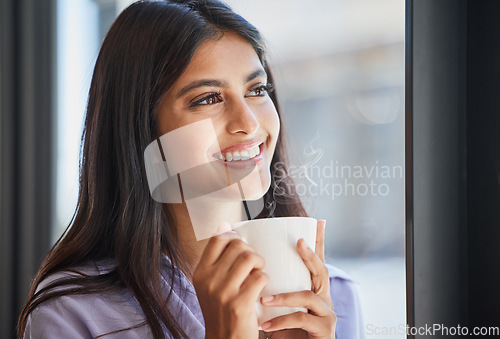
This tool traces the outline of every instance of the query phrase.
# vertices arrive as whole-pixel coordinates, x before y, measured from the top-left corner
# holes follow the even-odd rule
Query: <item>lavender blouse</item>
[[[30,314],[24,338],[45,339],[52,338],[93,338],[114,331],[131,327],[144,321],[144,315],[137,301],[127,290],[118,291],[99,294],[62,296],[41,304]],[[339,269],[327,264],[330,275],[331,294],[334,310],[337,316],[336,339],[364,338],[363,327],[359,300],[353,282],[347,274]],[[175,275],[172,292],[168,302],[169,308],[179,324],[190,338],[204,338],[205,334],[204,320],[194,287],[179,268],[174,267]],[[151,338],[149,326],[145,325],[108,335],[102,336],[106,338]],[[162,272],[162,280],[166,296],[170,290],[172,265],[168,257],[164,256]],[[113,263],[109,261],[84,267],[80,270],[88,274],[98,274],[108,271],[113,268]],[[39,289],[45,286],[50,282],[66,276],[71,273],[59,273],[51,276],[40,284]],[[165,328],[165,338],[172,338],[170,332]]]

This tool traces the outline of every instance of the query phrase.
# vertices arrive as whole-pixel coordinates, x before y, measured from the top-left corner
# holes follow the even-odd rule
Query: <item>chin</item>
[[[257,182],[246,182],[241,186],[244,192],[244,196],[245,200],[257,200],[261,198],[266,194],[270,187],[271,179],[269,175],[268,175]]]

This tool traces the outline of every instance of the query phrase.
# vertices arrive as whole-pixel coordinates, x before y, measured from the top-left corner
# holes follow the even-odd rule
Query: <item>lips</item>
[[[260,141],[256,141],[251,143],[235,145],[224,149],[219,153],[212,155],[219,160],[226,162],[233,162],[244,161],[248,160],[253,159],[261,155],[262,148],[260,147],[264,144]]]

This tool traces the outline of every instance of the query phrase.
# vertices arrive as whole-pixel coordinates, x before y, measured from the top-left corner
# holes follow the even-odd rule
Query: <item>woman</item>
[[[221,2],[210,0],[137,2],[122,13],[110,29],[99,54],[91,85],[85,126],[78,206],[71,226],[49,253],[33,282],[28,301],[21,315],[18,327],[20,337],[47,338],[149,337],[198,338],[258,338],[260,325],[264,331],[259,335],[274,338],[334,338],[338,316],[337,338],[358,337],[359,321],[356,298],[349,280],[342,272],[324,264],[323,246],[324,222],[318,222],[316,254],[299,240],[298,250],[312,274],[313,290],[265,297],[258,301],[267,306],[302,306],[310,311],[276,318],[267,323],[258,325],[254,305],[268,278],[262,272],[263,260],[235,234],[219,222],[241,218],[238,202],[229,200],[214,209],[213,200],[205,208],[207,224],[220,224],[218,235],[199,241],[193,233],[194,224],[187,202],[163,204],[151,199],[144,161],[144,150],[161,136],[208,119],[217,138],[219,152],[209,152],[210,146],[184,156],[189,159],[208,154],[225,163],[250,161],[257,168],[258,180],[247,187],[254,199],[264,193],[264,209],[259,216],[306,216],[305,212],[290,184],[283,180],[275,182],[269,170],[277,164],[286,163],[276,98],[261,36],[256,29]],[[241,153],[251,150],[260,161],[253,159],[241,160]],[[275,188],[285,192],[277,202],[272,198]],[[331,294],[336,308],[334,314]],[[200,185],[211,185],[203,180]]]

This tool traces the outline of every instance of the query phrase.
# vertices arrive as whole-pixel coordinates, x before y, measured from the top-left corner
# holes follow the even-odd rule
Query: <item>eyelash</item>
[[[212,98],[216,98],[220,101],[222,100],[220,91],[216,91],[218,92],[213,92],[197,100],[190,104],[190,107],[194,107],[200,105],[212,105],[208,103],[206,104],[201,104],[202,102]],[[260,85],[252,89],[250,92],[255,91],[262,91],[265,93],[271,93],[274,89],[273,84],[269,83],[265,85]],[[256,95],[251,97],[263,97],[266,95],[264,94],[260,95]]]

